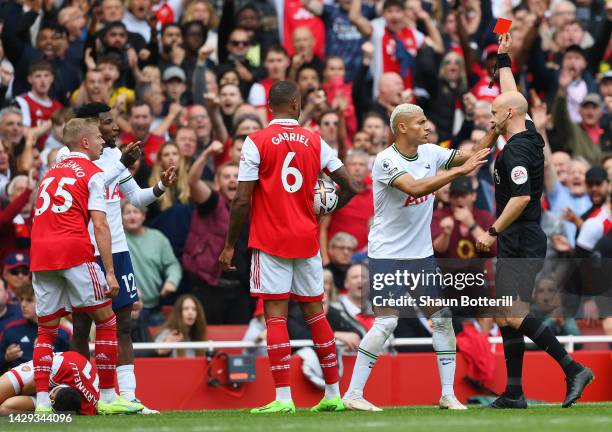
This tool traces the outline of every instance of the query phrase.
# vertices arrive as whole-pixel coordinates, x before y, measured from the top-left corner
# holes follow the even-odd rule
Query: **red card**
[[[500,35],[509,32],[512,22],[511,20],[506,19],[502,18],[498,18],[498,19],[495,26],[493,30],[493,32]]]

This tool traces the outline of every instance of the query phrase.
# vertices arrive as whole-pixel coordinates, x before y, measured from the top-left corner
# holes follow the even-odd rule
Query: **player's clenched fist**
[[[115,276],[113,273],[107,273],[106,275],[107,287],[106,296],[110,298],[114,297],[118,294],[119,290],[119,285]]]

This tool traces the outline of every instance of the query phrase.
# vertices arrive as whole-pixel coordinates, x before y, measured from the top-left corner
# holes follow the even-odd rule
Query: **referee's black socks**
[[[562,368],[566,375],[571,376],[581,371],[582,367],[576,362],[572,358],[563,347],[554,335],[550,328],[543,323],[543,321],[528,313],[518,330],[528,337],[540,348],[546,352],[557,361]]]
[[[507,385],[504,393],[512,399],[516,399],[523,394],[522,383],[522,369],[525,346],[523,335],[520,331],[508,326],[500,327],[500,331],[503,339],[504,351],[507,373]]]

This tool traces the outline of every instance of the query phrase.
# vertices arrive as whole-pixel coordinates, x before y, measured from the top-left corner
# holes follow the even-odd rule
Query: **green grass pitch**
[[[509,410],[499,411],[483,408],[472,408],[467,411],[442,411],[434,407],[420,407],[388,408],[382,413],[353,412],[313,414],[301,409],[294,415],[278,415],[254,416],[245,411],[197,411],[165,412],[158,416],[146,416],[140,415],[105,417],[78,417],[72,424],[54,425],[22,425],[6,424],[6,418],[0,420],[0,430],[88,431],[95,432],[109,431],[130,432],[206,432],[233,431],[256,432],[307,431],[325,432],[348,431],[375,431],[436,432],[440,431],[457,432],[474,432],[485,431],[490,432],[517,431],[545,432],[578,431],[582,432],[609,431],[612,424],[612,403],[583,403],[568,409],[562,409],[557,405],[537,405],[525,410]]]

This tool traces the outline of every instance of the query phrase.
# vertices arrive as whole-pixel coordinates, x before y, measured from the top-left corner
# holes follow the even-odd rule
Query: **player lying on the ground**
[[[97,414],[96,405],[100,396],[96,369],[84,357],[77,353],[68,351],[63,353],[54,353],[51,371],[49,394],[54,412],[75,412],[76,414],[91,415]],[[7,415],[13,413],[34,412],[36,404],[33,360],[14,367],[0,377],[0,415]]]

